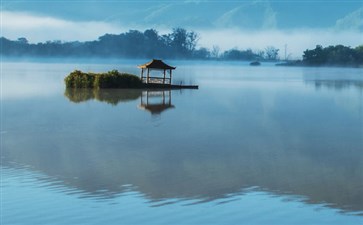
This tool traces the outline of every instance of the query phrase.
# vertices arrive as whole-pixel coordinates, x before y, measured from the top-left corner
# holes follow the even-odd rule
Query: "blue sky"
[[[287,43],[292,55],[298,56],[299,51],[320,44],[326,45],[339,43],[354,46],[363,43],[363,1],[338,1],[328,0],[308,1],[294,0],[287,1],[281,0],[247,1],[211,1],[201,0],[169,1],[145,1],[70,0],[57,1],[31,0],[25,1],[3,0],[1,4],[1,35],[13,39],[20,37],[27,37],[30,42],[35,42],[49,40],[92,40],[106,33],[119,33],[134,29],[144,30],[152,27],[163,33],[168,33],[174,27],[182,27],[193,30],[200,34],[199,46],[210,47],[217,44],[223,49],[236,47],[242,49],[249,47],[256,49],[262,49],[268,45],[276,45],[280,48]]]

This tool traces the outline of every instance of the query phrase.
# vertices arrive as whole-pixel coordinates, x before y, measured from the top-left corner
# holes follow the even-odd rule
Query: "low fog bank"
[[[322,65],[355,66],[361,67],[363,63],[363,45],[360,45],[358,34],[354,32],[317,32],[306,30],[303,36],[299,31],[285,32],[276,31],[244,32],[236,30],[203,31],[199,33],[181,28],[174,28],[171,32],[162,34],[154,29],[148,29],[144,31],[134,30],[118,34],[106,34],[93,41],[78,41],[66,42],[58,40],[35,43],[29,42],[27,38],[21,37],[16,40],[11,40],[4,37],[0,37],[1,51],[1,56],[8,58],[4,60],[35,60],[50,61],[55,60],[59,61],[77,59],[77,61],[112,61],[118,59],[146,59],[157,58],[173,60],[210,60],[233,61],[256,61],[269,62],[301,60],[289,65],[299,65],[318,66]],[[346,43],[358,45],[341,45],[341,40],[345,40]],[[215,39],[222,46],[214,44]],[[209,48],[203,47],[209,45]]]
[[[202,47],[212,48],[216,45],[223,51],[234,48],[237,49],[246,49],[250,48],[254,50],[262,49],[266,46],[273,46],[280,50],[279,55],[280,59],[285,59],[285,49],[286,51],[286,58],[292,60],[302,59],[303,52],[308,49],[315,48],[316,45],[328,46],[333,45],[343,45],[353,47],[355,47],[363,44],[363,37],[361,32],[353,30],[344,30],[344,31],[333,29],[305,29],[283,30],[270,30],[254,31],[235,29],[224,29],[222,30],[204,30],[200,31],[201,37],[199,42]]]

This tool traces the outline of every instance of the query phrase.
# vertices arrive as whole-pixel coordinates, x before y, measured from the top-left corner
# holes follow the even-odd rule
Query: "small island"
[[[198,85],[192,85],[172,84],[171,80],[172,78],[172,71],[177,67],[173,67],[166,64],[161,60],[154,59],[147,63],[138,66],[141,70],[141,75],[140,79],[137,75],[126,73],[122,73],[117,70],[113,70],[103,73],[93,73],[91,72],[87,73],[77,70],[72,72],[64,79],[66,88],[118,88],[141,89],[155,88],[160,89],[198,89]],[[151,70],[158,71],[163,71],[163,77],[155,77],[149,75]],[[169,77],[166,77],[167,71],[169,71]],[[146,72],[146,77],[144,76],[144,72]]]
[[[250,63],[250,66],[259,66],[262,64],[258,61],[254,61]]]

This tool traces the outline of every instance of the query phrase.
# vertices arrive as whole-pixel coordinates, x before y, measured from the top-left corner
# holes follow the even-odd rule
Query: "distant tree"
[[[187,32],[187,35],[186,46],[189,52],[193,52],[195,50],[197,43],[199,39],[199,35],[193,31],[189,31],[191,32]]]
[[[123,44],[122,46],[123,40],[122,41],[123,36],[122,35],[110,34],[106,34],[104,35],[99,37],[97,42],[89,42],[86,44],[89,48],[88,49],[84,49],[84,51],[88,51],[89,54],[98,54],[102,56],[110,55],[111,56],[122,55],[124,48]]]
[[[269,46],[265,48],[266,59],[269,60],[276,60],[278,59],[278,55],[279,49],[276,48],[272,46]]]
[[[223,59],[232,60],[254,60],[258,59],[258,55],[256,54],[250,49],[245,50],[231,49],[232,50],[228,50],[223,53],[222,56]]]
[[[248,60],[253,60],[257,58],[257,55],[250,49],[248,49],[244,51],[243,52],[244,57]]]
[[[207,59],[211,57],[211,55],[210,51],[206,48],[201,48],[199,49],[194,51],[193,54],[193,58],[202,59]]]
[[[326,56],[324,55],[323,48],[321,45],[317,45],[315,49],[311,50],[305,50],[303,56],[303,61],[308,64],[313,65],[317,65],[324,64],[326,60]]]
[[[219,46],[213,45],[212,50],[210,54],[211,57],[214,58],[218,58],[220,53],[220,49]]]
[[[349,64],[354,62],[354,50],[349,47],[341,45],[337,45],[335,46],[330,46],[324,49],[324,55],[326,56],[326,60],[325,60],[327,64]]]
[[[1,53],[2,55],[6,55],[11,56],[18,55],[20,50],[19,47],[19,43],[16,41],[12,41],[6,38],[2,37],[0,39]]]
[[[259,60],[266,58],[265,57],[265,52],[262,50],[258,50],[256,54],[258,56]]]
[[[165,34],[160,37],[161,38],[162,48],[163,56],[168,58],[173,57],[175,58],[176,57],[174,51],[173,53],[172,40],[172,35],[170,34]]]
[[[144,31],[144,35],[147,40],[151,42],[157,42],[159,40],[159,36],[157,31],[154,29],[148,29]]]
[[[171,46],[173,51],[180,56],[186,56],[188,51],[186,44],[187,42],[187,32],[185,29],[181,28],[174,28],[173,31],[170,36],[171,43],[170,44]]]
[[[28,44],[28,40],[26,38],[22,37],[21,37],[17,39],[17,42],[21,44]]]
[[[354,50],[355,50],[355,58],[357,62],[358,63],[363,64],[363,45],[359,45],[361,46],[357,46]]]
[[[151,57],[155,58],[156,56],[164,54],[163,53],[163,44],[161,43],[161,39],[159,36],[157,31],[153,29],[149,29],[144,31],[144,35],[145,43],[144,41],[145,46],[144,47],[145,57]]]
[[[178,56],[185,57],[191,56],[197,44],[197,42],[199,38],[197,34],[195,32],[191,31],[189,32],[183,28],[174,28],[172,32],[169,36],[167,40],[170,41],[170,45],[172,49]]]
[[[125,55],[130,57],[140,57],[144,56],[145,52],[144,51],[144,43],[145,45],[144,39],[145,41],[144,35],[143,33],[137,30],[131,30],[125,34],[124,38],[124,44],[123,46],[125,50]]]

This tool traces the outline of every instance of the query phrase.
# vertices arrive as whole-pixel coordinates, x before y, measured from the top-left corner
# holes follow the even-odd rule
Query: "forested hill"
[[[92,56],[99,57],[108,57],[112,58],[116,57],[131,58],[158,58],[181,59],[203,59],[214,58],[236,60],[278,60],[278,49],[268,45],[264,50],[255,52],[250,49],[243,50],[233,49],[223,52],[216,46],[212,49],[202,48],[197,48],[199,37],[197,33],[193,31],[188,31],[182,28],[174,28],[171,33],[160,35],[155,29],[149,29],[142,32],[134,30],[119,34],[106,34],[98,38],[98,40],[82,42],[78,41],[71,42],[49,41],[42,43],[33,44],[28,42],[27,38],[19,38],[14,41],[4,38],[0,38],[2,48],[1,55],[8,56],[57,57],[88,57]]]
[[[210,59],[227,60],[268,61],[276,61],[280,59],[279,54],[279,49],[272,46],[267,46],[263,50],[239,49],[232,49],[221,52],[218,46],[215,46],[211,49],[201,47],[197,47],[199,36],[196,32],[187,30],[182,28],[174,28],[171,33],[160,35],[155,29],[148,29],[143,32],[136,30],[131,30],[127,32],[119,34],[106,34],[98,38],[98,40],[82,42],[78,41],[71,42],[53,41],[49,41],[42,43],[29,43],[27,39],[23,37],[16,40],[10,40],[4,37],[0,38],[1,51],[0,52],[2,56],[17,57],[89,57],[116,58],[152,58],[175,59]],[[363,66],[363,44],[354,48],[341,45],[324,47],[317,45],[315,49],[310,50],[308,49],[302,53],[302,61],[290,63],[289,65],[318,66],[332,65],[343,66]]]

